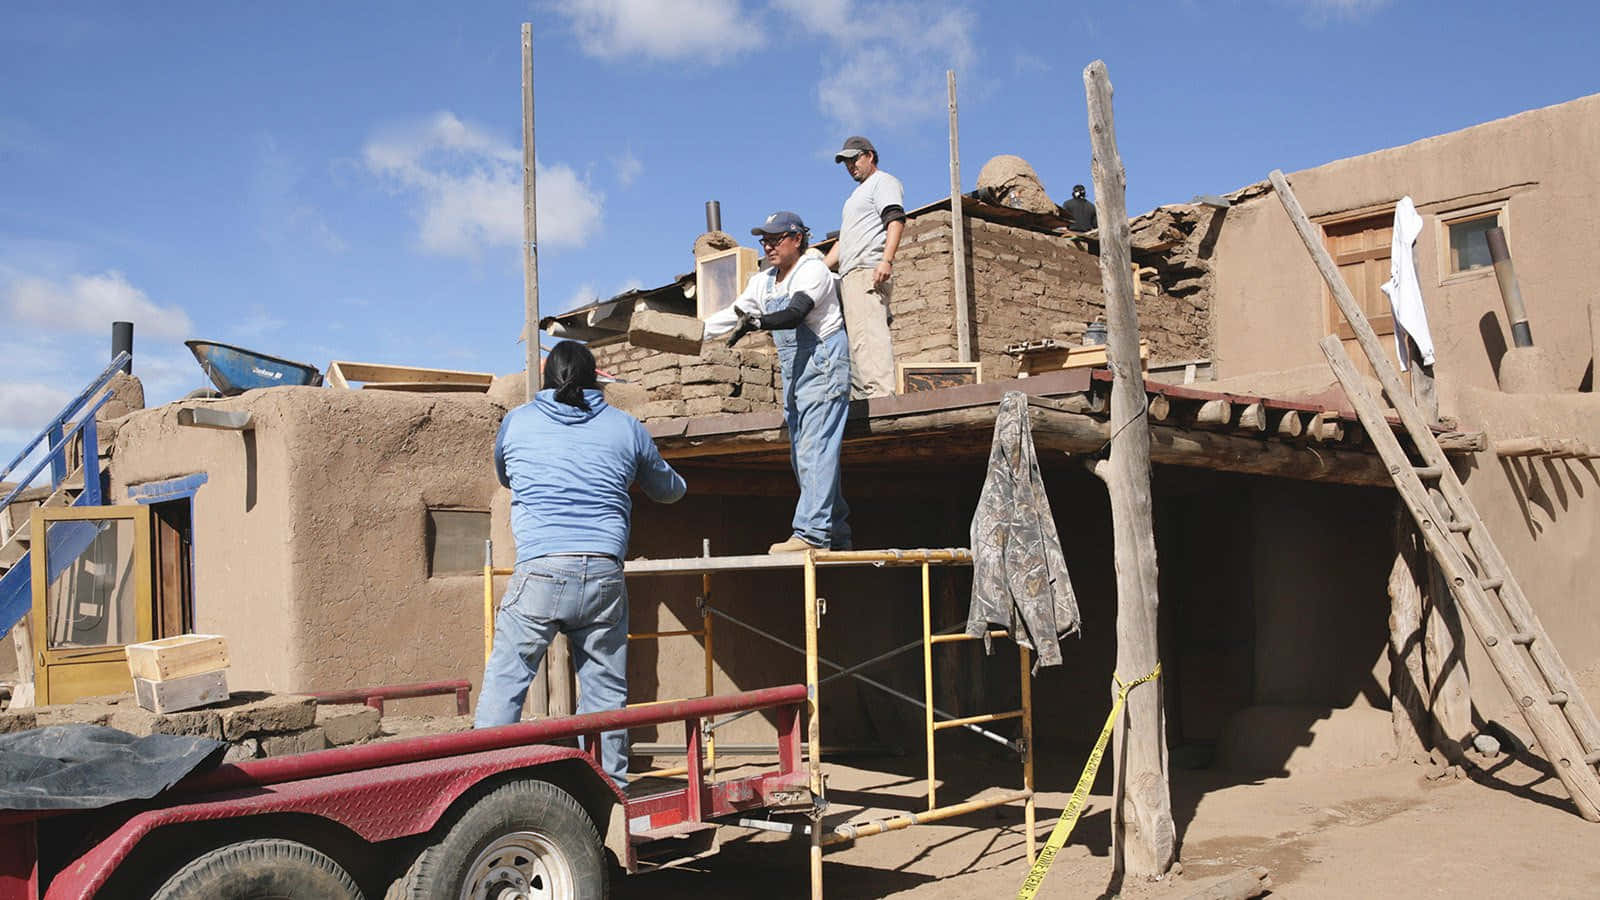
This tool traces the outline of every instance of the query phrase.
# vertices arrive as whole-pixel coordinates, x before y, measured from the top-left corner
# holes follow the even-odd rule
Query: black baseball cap
[[[865,137],[857,135],[846,138],[840,151],[836,152],[835,159],[836,163],[851,159],[863,152],[870,152],[877,158],[877,152],[873,144]]]

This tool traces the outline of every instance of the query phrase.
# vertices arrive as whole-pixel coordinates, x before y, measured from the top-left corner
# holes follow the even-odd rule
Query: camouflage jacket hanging
[[[994,625],[1007,629],[1016,642],[1037,652],[1035,667],[1061,664],[1060,636],[1080,632],[1081,618],[1044,487],[1031,434],[1026,394],[1008,392],[999,404],[987,476],[970,529],[973,564],[973,590],[966,633],[984,636]]]

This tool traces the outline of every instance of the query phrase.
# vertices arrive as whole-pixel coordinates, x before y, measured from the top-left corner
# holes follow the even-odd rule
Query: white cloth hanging
[[[1408,355],[1405,343],[1408,335],[1416,343],[1425,365],[1433,366],[1435,355],[1413,255],[1414,245],[1422,229],[1423,221],[1409,195],[1397,202],[1392,232],[1390,278],[1380,288],[1389,298],[1393,315],[1397,357],[1402,371],[1408,369]]]

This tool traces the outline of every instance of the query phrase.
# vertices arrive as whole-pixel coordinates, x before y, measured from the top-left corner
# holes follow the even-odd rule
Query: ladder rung
[[[1484,590],[1496,590],[1503,586],[1504,582],[1503,578],[1496,577],[1479,580],[1479,586]]]
[[[1447,523],[1447,527],[1450,532],[1461,533],[1470,532],[1472,525],[1466,521],[1451,521]]]
[[[1512,641],[1516,644],[1526,646],[1531,645],[1535,639],[1535,635],[1530,632],[1521,632],[1512,635]]]
[[[1563,691],[1557,691],[1548,698],[1548,702],[1553,705],[1560,706],[1564,706],[1568,703],[1569,699],[1567,692]]]
[[[1587,754],[1584,758],[1585,763],[1592,766],[1595,765],[1600,765],[1600,751],[1595,751]]]
[[[1412,469],[1419,479],[1428,480],[1436,480],[1442,478],[1443,472],[1441,467],[1435,466],[1422,466]]]

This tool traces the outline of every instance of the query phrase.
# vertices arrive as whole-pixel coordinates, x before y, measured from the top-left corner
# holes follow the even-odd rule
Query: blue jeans
[[[793,330],[781,329],[770,332],[778,348],[784,383],[785,415],[791,442],[791,462],[801,492],[792,523],[793,533],[814,546],[840,549],[850,547],[849,507],[841,493],[840,457],[850,397],[850,355],[848,334],[842,329],[821,340],[804,323]]]
[[[556,632],[568,634],[580,691],[577,714],[619,709],[626,705],[628,602],[622,567],[615,559],[598,556],[545,556],[517,563],[496,617],[494,644],[484,674],[474,725],[480,729],[519,722],[528,688]],[[625,789],[628,764],[627,731],[604,732],[601,741],[602,767],[619,786]]]

